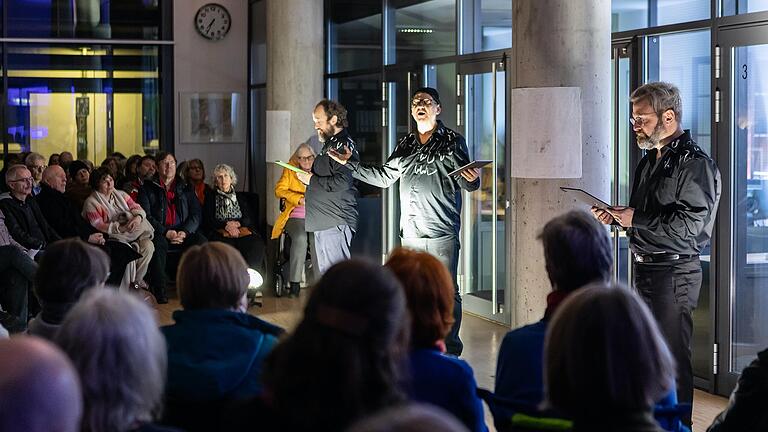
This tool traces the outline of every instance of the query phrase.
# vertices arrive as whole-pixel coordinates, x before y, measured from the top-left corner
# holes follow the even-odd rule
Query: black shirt
[[[460,188],[470,191],[476,190],[480,185],[479,178],[470,183],[459,175],[452,177],[447,174],[465,165],[470,162],[466,142],[461,135],[446,127],[438,120],[436,129],[425,144],[420,143],[417,132],[412,132],[401,139],[384,165],[379,167],[355,163],[349,164],[355,169],[354,177],[372,185],[387,188],[400,178],[400,196],[401,214],[400,218],[401,236],[405,238],[436,238],[448,236],[458,236],[460,227],[460,214],[462,205]]]
[[[652,149],[642,158],[636,170],[629,206],[634,208],[632,227],[627,230],[631,250],[637,254],[666,253],[698,255],[710,239],[721,192],[721,182],[719,170],[712,159],[698,147],[687,131],[661,149],[661,158],[657,160],[657,149]]]
[[[24,202],[17,199],[10,193],[5,193],[0,198],[0,208],[5,216],[5,221],[9,232],[16,241],[26,248],[31,249],[43,249],[46,245],[61,239],[60,237],[47,222],[33,197],[29,195]]]
[[[357,227],[358,212],[357,207],[357,192],[350,167],[340,164],[328,156],[328,150],[332,149],[341,153],[353,152],[349,161],[358,162],[359,158],[355,143],[349,135],[346,128],[326,141],[321,151],[314,161],[312,169],[312,176],[305,195],[305,229],[309,232],[321,231],[340,225],[347,225],[354,231]]]

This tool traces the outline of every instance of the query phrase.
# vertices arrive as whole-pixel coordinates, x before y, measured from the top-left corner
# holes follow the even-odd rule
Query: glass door
[[[724,183],[718,218],[719,243],[721,259],[718,269],[720,292],[718,308],[718,339],[717,392],[723,394],[730,392],[742,370],[756,358],[757,353],[768,347],[768,37],[764,26],[721,31],[720,44],[715,51],[720,58],[715,67],[716,84],[715,115],[717,126],[719,165]]]
[[[507,109],[506,58],[458,64],[457,115],[459,130],[465,135],[471,160],[490,160],[494,162],[482,169],[480,190],[472,192],[463,192],[461,251],[459,275],[464,310],[510,326],[511,316],[509,280],[506,269],[514,267],[507,265],[508,249],[512,245],[507,236],[507,221],[511,214],[509,206],[508,156],[507,152],[506,115]]]

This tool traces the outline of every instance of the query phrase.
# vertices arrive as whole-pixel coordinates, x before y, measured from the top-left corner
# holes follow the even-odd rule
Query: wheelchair
[[[278,244],[276,249],[275,264],[272,273],[272,277],[274,293],[276,297],[281,297],[290,292],[290,259],[291,237],[283,230],[278,240]],[[307,247],[304,269],[309,281],[312,272],[312,265],[310,249],[311,248]],[[285,211],[285,199],[280,198],[280,211]]]

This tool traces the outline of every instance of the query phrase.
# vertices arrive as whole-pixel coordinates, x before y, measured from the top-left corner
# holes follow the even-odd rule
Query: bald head
[[[61,166],[57,165],[50,165],[43,171],[42,178],[43,183],[60,192],[63,193],[65,192],[67,180],[66,174],[64,170]]]
[[[32,337],[18,337],[10,340],[0,340],[0,432],[21,431],[38,432],[75,432],[79,430],[82,413],[82,401],[78,378],[75,371],[67,357],[57,348],[48,342]]]

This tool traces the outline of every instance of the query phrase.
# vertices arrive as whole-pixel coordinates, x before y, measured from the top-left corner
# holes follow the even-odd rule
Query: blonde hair
[[[230,309],[238,306],[241,300],[246,294],[249,281],[248,266],[238,250],[231,246],[221,242],[210,242],[203,245],[190,247],[181,259],[178,270],[177,283],[181,303],[184,309]]]

